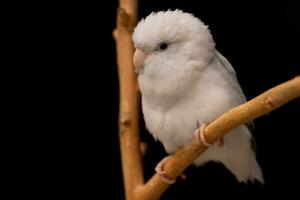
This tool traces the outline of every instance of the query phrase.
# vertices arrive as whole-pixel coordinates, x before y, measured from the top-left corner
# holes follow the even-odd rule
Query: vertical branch
[[[133,195],[133,191],[136,186],[144,183],[143,175],[141,153],[140,149],[139,128],[139,94],[137,84],[137,78],[134,72],[132,57],[134,48],[132,41],[132,33],[137,21],[137,0],[119,0],[119,7],[117,11],[117,26],[113,33],[113,35],[116,41],[117,61],[120,87],[119,132],[120,145],[125,191],[126,199],[130,200],[134,199]]]

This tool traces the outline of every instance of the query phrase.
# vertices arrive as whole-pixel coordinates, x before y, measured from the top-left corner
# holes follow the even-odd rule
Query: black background
[[[83,199],[124,199],[124,195],[118,136],[118,78],[116,62],[115,43],[112,37],[112,31],[115,26],[115,14],[119,2],[113,1],[85,5],[73,3],[63,5],[42,5],[36,14],[32,14],[32,19],[37,20],[37,30],[30,36],[38,43],[33,47],[36,53],[31,55],[38,68],[38,80],[32,83],[38,90],[33,92],[38,96],[29,102],[36,107],[35,120],[29,120],[33,128],[28,131],[36,131],[38,136],[33,138],[38,147],[32,148],[31,153],[24,153],[26,161],[32,173],[22,169],[20,173],[26,176],[21,185],[28,185],[27,180],[32,180],[32,174],[35,173],[35,185],[26,191],[40,198],[49,197],[79,197]],[[139,19],[154,11],[178,8],[194,14],[210,27],[218,50],[232,63],[244,92],[249,100],[268,89],[300,74],[299,49],[299,26],[300,22],[299,7],[295,1],[218,1],[142,0],[139,6]],[[275,195],[298,196],[299,180],[299,121],[300,107],[299,100],[295,100],[267,115],[255,120],[255,134],[257,145],[257,158],[262,168],[265,179],[265,186],[256,183],[246,185],[237,183],[235,179],[222,165],[210,163],[201,168],[189,167],[186,173],[188,177],[186,181],[180,180],[167,190],[162,199],[172,199],[230,198],[237,199],[267,197]],[[154,141],[144,127],[144,123],[141,118],[141,138],[148,143],[148,150],[144,162],[145,179],[147,180],[153,175],[155,165],[166,155],[161,144]],[[32,154],[37,155],[31,159],[37,163],[32,166],[27,156]],[[27,46],[32,46],[30,39],[24,37],[28,44]],[[32,20],[25,19],[25,26]],[[31,107],[26,104],[25,107],[31,112]],[[39,16],[46,16],[42,20]],[[26,166],[21,162],[21,166]]]
[[[191,13],[203,20],[205,24],[209,25],[216,43],[216,47],[232,64],[236,70],[239,81],[248,99],[255,97],[266,90],[299,74],[300,70],[299,53],[297,41],[299,32],[299,13],[297,13],[297,6],[294,2],[280,1],[189,1],[140,1],[139,12],[140,19],[153,11],[179,8]],[[241,199],[249,197],[253,198],[281,194],[292,195],[297,193],[297,177],[299,177],[299,169],[297,164],[300,152],[298,141],[300,132],[298,126],[300,109],[299,108],[299,99],[286,105],[268,115],[255,120],[255,127],[254,134],[256,138],[258,151],[257,158],[263,170],[265,181],[264,187],[257,183],[245,185],[237,183],[234,177],[221,165],[212,163],[200,168],[190,167],[186,172],[188,179],[184,181],[180,180],[174,185],[170,187],[161,199],[176,199],[227,198]],[[113,89],[113,129],[111,137],[113,146],[112,150],[113,192],[113,199],[124,199],[123,194],[117,132],[117,114],[118,100],[117,69],[114,62],[112,75],[114,84]],[[149,146],[144,163],[145,176],[148,180],[154,172],[155,165],[165,154],[161,144],[155,142],[145,129],[143,121],[141,121],[142,131],[142,139],[147,142]],[[114,12],[118,3],[114,3],[112,12]],[[114,59],[114,49],[112,49],[112,59]]]

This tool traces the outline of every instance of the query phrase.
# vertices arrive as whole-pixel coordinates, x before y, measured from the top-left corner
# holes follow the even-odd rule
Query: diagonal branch
[[[272,111],[292,100],[300,96],[300,76],[298,76],[293,79],[279,85],[267,91],[253,99],[237,107],[233,108],[208,125],[205,130],[205,135],[209,143],[214,143],[231,130],[246,122],[259,117]],[[202,153],[207,149],[199,140],[195,140],[192,144],[179,150],[168,160],[164,166],[164,170],[170,177],[175,179],[177,177]],[[135,200],[157,200],[170,185],[164,182],[163,182],[159,176],[156,173],[148,182],[135,188]]]

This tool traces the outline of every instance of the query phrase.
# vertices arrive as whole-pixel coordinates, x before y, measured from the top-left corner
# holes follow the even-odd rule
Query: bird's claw
[[[171,155],[168,156],[164,158],[156,165],[155,170],[159,176],[160,176],[163,181],[169,184],[172,184],[176,182],[177,181],[173,179],[167,175],[163,169],[164,164],[170,159]]]
[[[172,184],[176,182],[176,181],[177,180],[173,179],[167,175],[163,169],[164,164],[173,156],[171,155],[168,156],[164,158],[156,165],[155,170],[159,176],[160,176],[163,181],[169,184]],[[180,176],[182,179],[186,179],[186,175],[185,174],[181,174]]]
[[[210,147],[214,144],[210,144],[209,142],[207,142],[205,135],[205,129],[207,125],[206,123],[202,123],[199,129],[199,123],[197,119],[196,124],[197,129],[195,131],[196,138],[200,139],[203,144],[207,147]],[[224,138],[222,137],[218,142],[218,146],[222,147],[223,145],[224,147]]]

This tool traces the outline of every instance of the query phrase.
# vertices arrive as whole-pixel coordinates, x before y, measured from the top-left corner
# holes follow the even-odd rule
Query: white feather
[[[220,53],[215,50],[215,45],[209,30],[201,21],[192,15],[179,10],[153,13],[139,23],[135,29],[133,36],[135,46],[148,52],[148,56],[144,63],[144,67],[140,72],[138,79],[142,95],[142,107],[147,128],[154,137],[163,143],[165,148],[168,153],[173,153],[179,148],[189,143],[193,139],[196,122],[203,123],[212,121],[231,108],[245,102],[245,98],[237,80],[234,70],[230,64]],[[243,182],[256,179],[263,183],[263,178],[261,170],[255,158],[255,154],[251,148],[251,135],[247,127],[243,125],[235,129],[224,138],[225,145],[221,148],[216,146],[211,147],[194,162],[195,165],[201,165],[209,161],[221,162],[235,175],[238,181]],[[157,51],[157,45],[163,41],[169,42],[169,47],[163,51]]]

